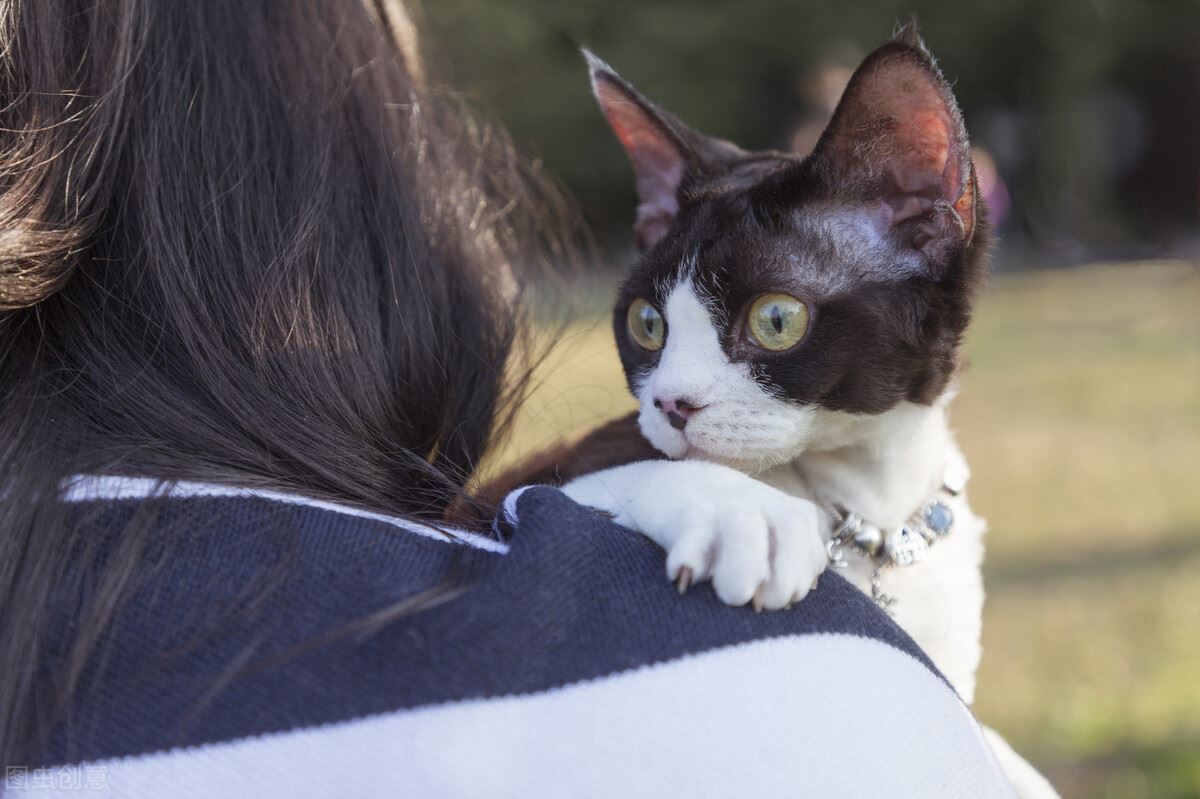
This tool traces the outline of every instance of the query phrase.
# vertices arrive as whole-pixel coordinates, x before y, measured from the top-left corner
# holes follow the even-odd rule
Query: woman
[[[104,788],[123,795],[473,795],[725,793],[804,785],[806,793],[991,795],[1004,789],[971,717],[909,641],[840,580],[830,579],[794,613],[759,616],[726,609],[705,593],[678,599],[660,581],[661,553],[547,488],[526,491],[506,512],[512,542],[438,528],[520,394],[504,380],[519,331],[518,231],[539,230],[528,184],[504,143],[422,82],[406,16],[388,2],[207,0],[202,2],[30,0],[5,6],[0,218],[0,740],[10,792]]]

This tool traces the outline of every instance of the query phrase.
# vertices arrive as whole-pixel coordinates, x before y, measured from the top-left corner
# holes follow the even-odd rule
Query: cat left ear
[[[832,119],[812,153],[836,193],[849,199],[865,200],[875,206],[881,224],[934,262],[940,262],[970,243],[975,233],[977,194],[966,129],[950,88],[919,36],[915,24],[910,22],[885,44],[869,55],[850,79]]]
[[[672,115],[656,107],[603,61],[587,50],[583,49],[589,68],[593,92],[602,112],[627,154],[632,164],[639,201],[634,231],[639,250],[647,251],[666,235],[679,210],[681,189],[689,179],[717,173],[742,154],[738,148],[727,142],[707,137],[694,131]]]
[[[686,168],[685,144],[662,113],[617,74],[614,70],[588,50],[582,49],[588,64],[593,92],[603,114],[629,157],[634,173],[639,202],[634,229],[636,242],[640,250],[645,251],[654,246],[667,232],[679,209],[678,194]]]

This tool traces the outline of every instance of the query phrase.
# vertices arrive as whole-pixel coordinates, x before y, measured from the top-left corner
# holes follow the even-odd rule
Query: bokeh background
[[[691,2],[644,0],[426,0],[420,14],[439,72],[566,184],[599,244],[597,264],[568,285],[575,321],[545,326],[551,351],[514,437],[492,468],[631,409],[605,317],[618,277],[633,258],[628,232],[635,202],[625,159],[592,103],[578,46],[586,43],[653,99],[699,129],[752,148],[810,147],[857,61],[914,11],[963,108],[988,202],[999,221],[1000,246],[965,349],[970,366],[952,416],[973,471],[973,504],[990,522],[984,645],[977,712],[1047,773],[1066,797],[1200,797],[1200,0],[1061,0],[818,3],[774,0]]]

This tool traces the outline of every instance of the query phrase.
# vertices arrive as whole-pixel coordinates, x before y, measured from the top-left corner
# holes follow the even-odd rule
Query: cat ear
[[[639,203],[634,229],[637,245],[642,252],[650,249],[667,233],[679,209],[680,188],[687,178],[707,169],[725,152],[736,150],[731,145],[710,140],[692,131],[673,116],[657,108],[604,62],[589,51],[582,49],[589,66],[592,89],[601,110],[629,158],[633,168]]]
[[[832,119],[812,154],[836,194],[854,200],[865,200],[877,209],[880,226],[899,235],[906,244],[924,253],[929,260],[939,263],[971,242],[976,226],[976,187],[966,131],[951,89],[919,36],[915,22],[908,23],[886,44],[869,55],[850,79]]]

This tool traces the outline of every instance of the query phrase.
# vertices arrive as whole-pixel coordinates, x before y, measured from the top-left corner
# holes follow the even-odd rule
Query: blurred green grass
[[[1066,797],[1182,797],[1200,794],[1200,267],[1179,261],[1095,265],[996,277],[983,295],[965,349],[969,366],[951,416],[973,471],[972,504],[989,522],[984,648],[976,712],[1049,774]],[[496,462],[502,464],[632,409],[605,317],[582,320],[567,328],[537,375],[536,387],[523,410],[514,437]]]

